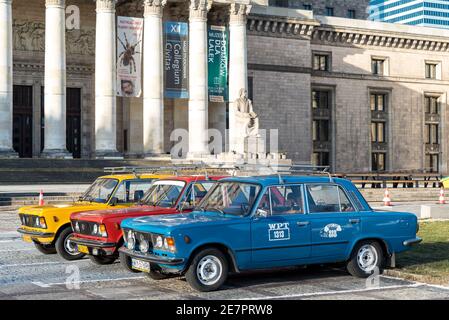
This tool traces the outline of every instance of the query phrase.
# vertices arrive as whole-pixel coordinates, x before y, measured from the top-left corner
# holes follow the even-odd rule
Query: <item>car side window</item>
[[[138,181],[123,181],[118,188],[114,196],[118,199],[118,203],[127,203],[136,202],[143,198],[144,193],[148,190],[151,185],[152,181],[150,180],[144,180]]]
[[[189,186],[188,193],[187,191],[185,199],[190,202],[192,206],[198,205],[201,200],[202,200],[213,185],[215,183],[211,182],[196,182],[193,186],[193,195],[192,192],[192,186]]]
[[[266,211],[270,215],[277,215],[300,214],[304,214],[303,205],[303,201],[302,197],[301,186],[297,185],[295,186],[278,186],[270,187],[267,191],[262,197],[259,203],[258,209]]]
[[[310,213],[342,212],[351,212],[356,211],[346,195],[341,188],[335,185],[307,185],[307,194],[309,210]]]

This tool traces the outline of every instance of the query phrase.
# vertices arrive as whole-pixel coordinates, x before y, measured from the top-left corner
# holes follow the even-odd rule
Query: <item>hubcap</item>
[[[197,269],[197,276],[200,282],[205,285],[213,285],[218,282],[221,277],[223,270],[221,261],[217,257],[209,255],[202,258],[198,264]]]
[[[64,248],[67,253],[73,256],[78,255],[79,253],[78,249],[76,244],[75,244],[70,241],[71,235],[70,235],[65,239],[64,244]]]
[[[371,245],[365,245],[360,248],[358,252],[357,257],[358,266],[365,272],[370,272],[374,270],[377,265],[378,261],[378,255],[377,251],[375,247]]]

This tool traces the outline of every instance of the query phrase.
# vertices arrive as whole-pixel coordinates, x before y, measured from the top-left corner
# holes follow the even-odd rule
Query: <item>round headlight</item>
[[[78,221],[75,223],[75,231],[80,232],[80,229]]]
[[[164,241],[164,249],[168,249],[169,248],[167,238],[165,238]]]
[[[147,240],[143,239],[143,237],[141,237],[139,245],[139,248],[141,252],[148,252],[149,246],[149,244]]]
[[[40,227],[40,221],[39,217],[36,217],[35,220],[35,225],[38,227]]]
[[[128,249],[133,250],[135,246],[135,242],[134,233],[133,235],[132,231],[128,231],[127,238],[127,247]]]
[[[94,224],[93,229],[93,234],[97,234],[98,232],[98,225],[96,224]]]
[[[163,245],[163,241],[162,236],[157,236],[156,243],[156,247],[158,248],[162,248]]]

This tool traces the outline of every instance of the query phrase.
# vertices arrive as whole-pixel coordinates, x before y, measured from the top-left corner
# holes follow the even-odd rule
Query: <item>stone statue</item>
[[[236,115],[238,123],[242,126],[242,133],[247,137],[260,137],[259,132],[259,120],[258,115],[254,112],[252,102],[248,99],[246,90],[242,88],[239,92],[239,98],[235,101],[236,109]]]

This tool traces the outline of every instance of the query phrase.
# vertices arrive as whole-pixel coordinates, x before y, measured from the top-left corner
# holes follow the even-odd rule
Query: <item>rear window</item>
[[[326,184],[321,185],[317,184],[318,185],[307,185],[307,194],[309,210],[310,213],[316,213],[339,212],[352,212],[356,210],[348,198],[343,190],[339,186],[335,185]]]

